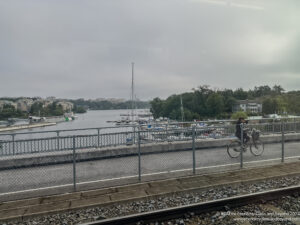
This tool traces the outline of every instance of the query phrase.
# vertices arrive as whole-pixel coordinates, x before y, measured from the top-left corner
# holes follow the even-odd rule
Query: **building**
[[[63,110],[69,112],[73,109],[74,104],[70,102],[64,101],[61,101],[57,102],[57,105],[61,105]]]
[[[262,111],[262,103],[256,100],[240,100],[235,103],[232,110],[234,112],[241,111],[253,113],[261,113]]]
[[[17,108],[17,104],[14,102],[6,100],[0,100],[0,110],[2,110],[4,106],[4,105],[8,105],[13,106],[16,110]]]
[[[23,99],[19,99],[16,104],[17,104],[17,109],[24,112],[29,112],[34,102],[32,99],[26,98],[21,98]]]
[[[53,104],[53,101],[51,100],[44,100],[42,101],[43,107],[43,108],[47,107],[52,104]]]

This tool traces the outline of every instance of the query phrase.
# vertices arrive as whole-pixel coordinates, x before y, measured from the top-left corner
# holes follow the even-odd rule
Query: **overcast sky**
[[[156,97],[165,98],[172,94],[185,92],[204,84],[219,88],[243,88],[247,90],[255,86],[280,84],[287,90],[300,89],[300,0],[143,0],[0,0],[0,96],[43,96],[52,96],[70,98],[130,97],[131,75],[131,62],[135,62],[135,93],[138,98],[148,100]]]

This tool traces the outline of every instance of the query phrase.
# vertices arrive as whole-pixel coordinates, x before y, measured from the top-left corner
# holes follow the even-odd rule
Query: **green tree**
[[[264,114],[274,114],[278,112],[278,104],[276,99],[272,98],[267,98],[263,101],[262,106],[262,110]]]
[[[26,118],[27,116],[27,114],[22,112],[19,110],[15,109],[15,107],[11,105],[7,104],[5,104],[1,110],[0,113],[0,120],[6,120],[10,118]]]
[[[246,100],[248,98],[248,94],[246,90],[245,92],[242,88],[239,88],[235,90],[233,94],[234,97],[239,100]]]
[[[276,95],[281,95],[283,91],[286,91],[279,85],[274,85],[272,89],[273,93]]]
[[[224,103],[224,111],[227,113],[231,113],[232,111],[232,109],[235,103],[236,103],[236,99],[234,97],[228,96],[230,97],[225,98]]]
[[[206,102],[207,110],[208,112],[211,117],[214,117],[220,115],[224,110],[224,102],[223,98],[220,94],[216,93],[214,93],[210,95],[209,96],[207,99],[207,104]]]
[[[248,116],[246,112],[242,111],[237,111],[239,112],[236,112],[231,115],[231,119],[236,119],[236,120],[242,117],[242,118],[246,119]]]
[[[176,120],[181,121],[181,114],[180,109],[175,109],[171,110],[171,111],[168,116],[168,118]]]
[[[281,95],[276,97],[277,107],[277,111],[279,114],[283,114],[287,112],[288,104],[288,103]]]
[[[74,105],[73,110],[74,113],[86,113],[86,109],[82,106],[80,106]]]
[[[272,94],[272,90],[268,85],[264,85],[264,86],[255,87],[253,91],[253,96],[257,98],[258,97],[260,97],[270,95]]]
[[[40,116],[38,115],[45,116],[43,115],[42,115],[44,110],[43,109],[43,104],[40,102],[34,102],[29,111],[30,114],[36,116]]]
[[[287,102],[287,112],[293,114],[300,114],[300,93],[294,92],[290,93],[288,93],[285,97],[285,102]]]
[[[155,119],[158,118],[162,116],[163,106],[163,101],[159,98],[155,98],[150,102],[151,106],[150,110],[153,115],[153,116]]]

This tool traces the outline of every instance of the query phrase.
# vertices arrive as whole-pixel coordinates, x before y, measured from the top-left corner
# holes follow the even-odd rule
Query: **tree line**
[[[131,109],[132,107],[132,101],[116,102],[107,101],[105,100],[101,101],[97,101],[80,99],[75,99],[77,100],[68,100],[78,107],[81,107],[85,109],[96,110],[107,110],[126,109]],[[143,101],[135,101],[133,105],[134,105],[134,108],[141,109],[150,108],[150,106],[149,102]]]
[[[50,104],[45,107],[42,103],[38,102],[37,102],[33,104],[28,112],[22,111],[9,104],[5,104],[1,110],[0,108],[0,120],[6,120],[10,118],[28,118],[28,116],[38,116],[42,117],[55,116],[60,116],[64,115],[65,111],[63,110],[62,106],[54,102]]]
[[[182,115],[181,110],[181,102],[180,98],[182,98],[184,115],[186,121],[190,121],[195,119],[202,120],[210,118],[223,119],[230,118],[232,115],[232,109],[238,100],[255,100],[262,103],[262,115],[278,113],[276,114],[300,114],[300,91],[293,91],[287,92],[279,85],[275,85],[271,87],[267,85],[255,87],[247,91],[242,88],[239,88],[235,90],[227,89],[220,90],[211,88],[207,85],[204,85],[190,91],[179,95],[172,95],[164,100],[157,97],[150,102],[151,106],[151,111],[153,114],[154,118],[165,117],[176,120],[181,120]],[[248,115],[258,115],[254,113],[247,112]]]
[[[26,113],[16,109],[11,105],[9,105],[5,104],[1,110],[0,108],[0,120],[6,120],[10,118],[26,118],[29,116]]]

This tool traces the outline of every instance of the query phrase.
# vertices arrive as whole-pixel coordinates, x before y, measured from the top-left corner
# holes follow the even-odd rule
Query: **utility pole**
[[[132,77],[131,92],[131,110],[132,124],[134,121],[134,62],[132,62]]]

